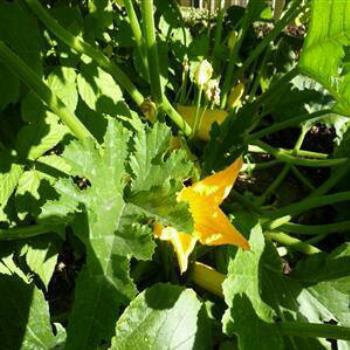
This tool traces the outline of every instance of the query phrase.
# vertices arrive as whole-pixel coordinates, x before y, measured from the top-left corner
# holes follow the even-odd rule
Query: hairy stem
[[[149,76],[148,66],[143,38],[142,30],[133,5],[133,0],[124,0],[124,4],[129,18],[131,28],[134,35],[135,43],[141,59],[142,61],[143,66],[148,75],[148,80],[150,79]]]
[[[350,231],[350,221],[343,221],[341,222],[328,224],[316,225],[305,225],[293,223],[286,223],[281,226],[281,229],[287,232],[300,234],[307,235],[319,235],[335,233],[342,232]]]
[[[147,55],[150,80],[152,95],[155,101],[160,105],[163,99],[163,95],[160,78],[159,60],[157,44],[156,39],[154,19],[153,13],[154,9],[153,0],[142,0],[141,5],[145,30],[145,38]]]
[[[344,191],[346,192],[341,192],[334,194],[313,197],[305,199],[301,201],[284,207],[267,214],[268,218],[274,219],[279,218],[285,216],[291,216],[296,215],[307,210],[323,206],[330,205],[340,202],[345,201],[350,201],[350,191]]]
[[[316,254],[322,252],[318,248],[304,242],[296,238],[290,236],[282,232],[265,232],[265,236],[270,239],[279,243],[288,248],[292,250],[298,251],[308,255]]]
[[[280,322],[273,325],[272,327],[278,329],[283,335],[292,336],[303,337],[322,338],[333,339],[346,340],[350,340],[350,328],[337,325],[325,324],[310,323],[300,322]]]
[[[15,54],[0,40],[0,58],[6,66],[28,86],[47,106],[50,110],[58,116],[77,138],[82,139],[90,137],[93,138],[91,133],[77,117],[77,116],[66,107],[63,101],[54,94],[50,89],[40,78],[20,57]]]
[[[85,54],[97,62],[102,69],[111,74],[118,84],[127,91],[136,104],[141,107],[145,101],[143,96],[124,72],[120,69],[118,65],[111,61],[98,49],[86,42],[81,38],[73,35],[59,24],[46,10],[40,3],[38,0],[24,0],[33,12],[43,23],[50,31],[67,45],[76,51],[81,54]],[[172,106],[168,99],[164,96],[163,102],[160,107],[184,133],[187,136],[191,135],[192,131],[191,127],[188,125]]]
[[[281,149],[277,149],[261,141],[256,140],[252,143],[264,151],[271,154],[277,159],[289,164],[304,166],[309,167],[330,167],[342,165],[349,162],[348,158],[326,159],[322,159],[324,157],[324,154],[318,154],[314,152],[306,151],[297,151],[296,153],[301,156],[313,156],[313,157],[317,156],[322,157],[321,159],[302,159],[296,157],[292,155],[293,151],[288,151]]]
[[[40,224],[36,224],[38,225],[34,225],[23,227],[19,227],[7,229],[0,229],[0,241],[6,241],[13,240],[26,239],[41,235],[50,232],[53,228],[49,226]]]
[[[318,111],[310,114],[308,113],[292,118],[288,119],[288,120],[272,124],[272,125],[256,132],[252,134],[247,137],[247,141],[249,142],[252,140],[260,139],[266,136],[289,127],[298,125],[306,121],[316,121],[328,115],[331,112],[328,110],[321,110],[323,111]]]

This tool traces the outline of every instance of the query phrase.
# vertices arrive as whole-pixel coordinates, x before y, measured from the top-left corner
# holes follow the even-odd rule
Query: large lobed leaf
[[[119,122],[110,118],[103,145],[96,145],[92,140],[72,141],[66,148],[62,157],[70,168],[70,172],[78,182],[85,183],[86,188],[80,188],[70,179],[61,179],[55,186],[60,199],[45,203],[40,217],[47,222],[53,221],[73,220],[72,226],[75,233],[85,245],[87,256],[86,264],[77,278],[74,304],[69,320],[66,349],[93,349],[103,341],[108,341],[113,334],[120,306],[128,304],[135,295],[136,290],[129,275],[129,260],[133,257],[139,260],[151,259],[154,249],[151,227],[145,225],[150,219],[178,227],[190,227],[192,223],[191,217],[186,207],[176,202],[176,190],[182,186],[183,177],[189,175],[191,164],[186,163],[185,154],[176,152],[167,156],[171,133],[165,125],[156,124],[152,129],[140,123],[136,131],[134,153],[130,156],[130,142],[131,132]],[[130,157],[132,169],[133,169],[131,189],[125,190],[129,177],[125,166]],[[148,186],[147,180],[152,178],[152,185]]]
[[[311,22],[307,37],[304,46],[299,66],[303,72],[321,83],[329,91],[336,101],[335,110],[341,114],[350,116],[350,76],[347,68],[348,58],[346,54],[347,48],[350,44],[350,3],[346,0],[312,0]]]

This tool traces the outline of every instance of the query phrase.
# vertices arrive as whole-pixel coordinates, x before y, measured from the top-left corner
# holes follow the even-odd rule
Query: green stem
[[[291,170],[296,178],[303,184],[305,188],[311,191],[314,191],[315,189],[315,188],[311,182],[302,174],[298,168],[293,165],[292,167],[291,165]]]
[[[196,101],[195,105],[196,105],[195,117],[193,127],[193,137],[195,137],[198,131],[199,126],[199,122],[201,111],[200,109],[203,89],[200,85],[198,93],[196,97]]]
[[[281,229],[287,232],[300,234],[307,235],[319,235],[335,233],[342,232],[350,231],[350,221],[343,221],[337,223],[317,225],[306,225],[291,223],[286,223],[281,226]]]
[[[269,48],[267,48],[265,53],[258,68],[253,81],[252,86],[249,92],[248,104],[249,103],[250,103],[254,100],[256,93],[257,90],[259,86],[261,77],[264,71],[264,67],[268,58],[270,57],[271,51]]]
[[[328,154],[310,151],[302,150],[287,149],[281,148],[276,149],[261,141],[253,141],[253,144],[248,145],[248,151],[254,153],[270,153],[267,150],[268,146],[273,151],[282,153],[287,155],[291,155],[295,156],[312,158],[319,159],[327,159],[329,155]],[[257,145],[259,143],[265,147],[261,147]]]
[[[300,5],[299,7],[300,1],[295,1],[293,3],[280,21],[278,21],[274,29],[259,43],[244,62],[241,68],[234,73],[233,79],[233,83],[242,76],[244,72],[250,65],[262,52],[269,43],[275,40],[275,39],[282,31],[285,26],[293,19],[294,19],[301,10]]]
[[[30,226],[23,227],[19,227],[7,229],[0,229],[0,241],[6,241],[13,240],[26,239],[30,238],[50,232],[53,230],[53,227],[48,226],[39,224]]]
[[[337,325],[325,324],[310,323],[300,322],[281,322],[275,324],[270,327],[273,328],[277,328],[283,335],[290,336],[303,337],[322,338],[344,340],[350,340],[350,328]]]
[[[307,255],[311,255],[316,254],[322,252],[318,248],[304,242],[296,238],[290,236],[282,232],[265,232],[265,236],[269,239],[277,242],[293,250],[298,251]]]
[[[282,170],[274,180],[268,187],[265,191],[257,200],[258,205],[262,205],[270,195],[271,194],[280,186],[289,172],[290,168],[290,164],[285,164]]]
[[[87,128],[82,123],[65,105],[61,99],[57,97],[43,81],[39,77],[20,57],[15,54],[0,40],[0,58],[6,66],[28,86],[46,104],[50,110],[54,112],[67,126],[76,137],[80,139],[89,138],[87,137],[94,138],[93,137]]]
[[[308,114],[303,114],[299,116],[292,118],[282,122],[276,123],[275,123],[269,127],[263,129],[250,135],[247,138],[248,143],[252,140],[260,139],[266,136],[281,130],[289,127],[298,125],[306,121],[316,121],[328,115],[331,112],[328,110],[322,110],[324,111],[319,111],[314,113]]]
[[[311,193],[309,197],[315,197],[326,193],[332,189],[350,170],[350,162],[343,164],[345,165],[336,169],[338,170],[334,172],[331,177],[327,180],[312,193]]]
[[[136,87],[128,77],[115,63],[110,61],[103,53],[96,48],[92,46],[81,38],[75,36],[61,26],[44,8],[37,0],[24,0],[33,12],[43,23],[50,31],[67,45],[76,51],[81,54],[85,54],[98,63],[101,68],[110,73],[120,86],[126,90],[137,105],[140,106],[145,102],[143,95],[138,91]],[[166,96],[164,96],[163,103],[160,107],[164,112],[166,112],[173,121],[184,133],[187,136],[191,135],[192,131],[191,127],[187,124],[171,105]]]
[[[307,198],[301,201],[284,207],[280,209],[276,210],[271,213],[267,213],[267,218],[274,219],[282,217],[287,215],[290,216],[296,215],[304,211],[323,206],[330,205],[340,202],[345,201],[350,201],[350,190],[345,192],[341,192],[334,194],[319,196],[315,197]]]
[[[224,109],[226,108],[227,100],[230,89],[233,85],[234,79],[233,80],[234,71],[234,67],[237,61],[240,48],[247,32],[247,29],[249,25],[249,19],[248,12],[247,10],[244,18],[242,28],[239,33],[237,40],[234,46],[230,51],[229,62],[225,74],[221,96],[221,108]]]
[[[148,61],[148,64],[150,80],[152,95],[157,104],[161,104],[163,97],[163,93],[160,78],[159,59],[155,31],[154,17],[153,13],[154,9],[153,0],[142,0],[141,5],[145,30],[145,38]]]
[[[100,66],[102,68],[108,72],[115,78],[119,85],[127,91],[138,106],[142,105],[144,101],[144,97],[142,95],[128,77],[116,64],[112,62],[99,50],[83,40],[82,38],[75,36],[61,26],[47,11],[40,3],[38,0],[25,0],[25,1],[32,11],[43,23],[50,31],[67,45],[76,51],[81,54],[85,54],[97,62]]]
[[[188,68],[187,64],[188,64],[187,60],[184,60],[183,64],[182,79],[179,95],[180,95],[179,102],[180,104],[184,104],[185,99],[188,80],[188,74],[189,76]]]
[[[246,163],[242,166],[242,170],[241,171],[245,172],[249,172],[249,171],[266,169],[272,167],[276,166],[276,165],[281,163],[280,161],[276,160],[270,160],[272,161],[268,161],[259,163]]]
[[[164,96],[163,101],[161,105],[160,104],[160,109],[164,111],[180,129],[181,129],[185,136],[189,136],[192,135],[192,128],[188,125],[190,124],[186,123],[182,116],[177,112],[165,95]]]
[[[231,197],[237,201],[238,202],[239,202],[249,210],[253,211],[251,212],[256,212],[257,214],[261,214],[263,213],[259,206],[257,205],[253,202],[248,199],[243,195],[237,191],[236,190],[232,190],[231,193]]]
[[[131,28],[134,35],[135,43],[136,41],[136,46],[140,56],[144,68],[147,74],[149,74],[147,61],[143,38],[143,36],[140,24],[133,5],[133,0],[124,0],[124,3],[130,23]],[[150,79],[148,75],[148,80]]]
[[[314,152],[306,151],[297,151],[296,153],[301,156],[308,156],[313,157],[317,156],[322,159],[300,159],[292,155],[293,151],[289,151],[281,149],[277,149],[261,141],[256,140],[252,144],[257,146],[266,152],[271,154],[277,159],[289,164],[291,164],[309,167],[330,167],[342,165],[349,162],[348,158],[327,159],[323,159],[320,157],[324,157],[324,154]]]
[[[272,193],[279,187],[284,180],[288,174],[292,166],[291,164],[285,164],[285,165],[280,173],[276,178],[270,185],[263,194],[259,197],[257,201],[259,205],[262,205],[269,196]],[[299,136],[297,140],[294,148],[291,152],[296,153],[300,150],[301,147],[308,130],[308,128],[304,127],[303,127]]]
[[[220,48],[222,44],[221,40],[222,40],[223,20],[225,12],[225,9],[220,9],[216,19],[216,26],[214,43],[214,47],[212,53],[212,57],[214,62],[214,64],[216,68],[218,53]]]

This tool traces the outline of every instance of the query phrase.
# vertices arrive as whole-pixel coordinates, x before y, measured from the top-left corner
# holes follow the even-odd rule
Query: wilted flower
[[[211,79],[213,72],[213,68],[211,64],[206,60],[202,60],[196,68],[194,72],[194,80],[197,85],[201,87],[202,87]]]
[[[238,246],[246,250],[250,248],[248,242],[236,228],[231,223],[219,206],[230,192],[237,177],[243,161],[240,157],[227,168],[196,183],[191,186],[183,188],[178,195],[178,201],[187,202],[194,221],[194,228],[192,234],[183,232],[178,232],[174,227],[164,227],[158,223],[154,227],[154,235],[159,239],[170,242],[172,244],[177,256],[181,273],[186,272],[188,265],[188,258],[194,248],[197,241],[205,245],[213,246],[229,244]]]
[[[150,98],[146,98],[142,104],[141,107],[141,109],[145,117],[153,123],[156,121],[157,117],[157,108],[155,104]]]
[[[220,93],[219,80],[217,79],[210,79],[204,88],[207,99],[215,104],[219,104],[220,102]]]

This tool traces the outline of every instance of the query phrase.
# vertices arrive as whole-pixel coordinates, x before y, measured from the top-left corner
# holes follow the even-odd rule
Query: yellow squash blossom
[[[172,227],[164,227],[159,224],[155,224],[154,229],[154,235],[159,239],[170,242],[173,246],[177,256],[181,273],[187,270],[188,264],[188,258],[198,240],[202,244],[212,246],[230,244],[238,246],[244,249],[249,249],[249,243],[235,227],[231,223],[219,206],[230,192],[242,165],[242,160],[240,157],[227,168],[196,183],[191,186],[183,188],[178,195],[178,201],[187,202],[194,221],[194,230],[191,234],[183,232],[179,232]]]
[[[204,113],[201,124],[198,131],[198,136],[200,140],[207,141],[210,139],[210,130],[213,123],[216,122],[220,124],[224,121],[228,114],[225,110],[213,109],[215,110],[206,110]],[[177,110],[180,114],[191,127],[193,127],[195,118],[196,110],[196,106],[188,106],[178,105]]]

